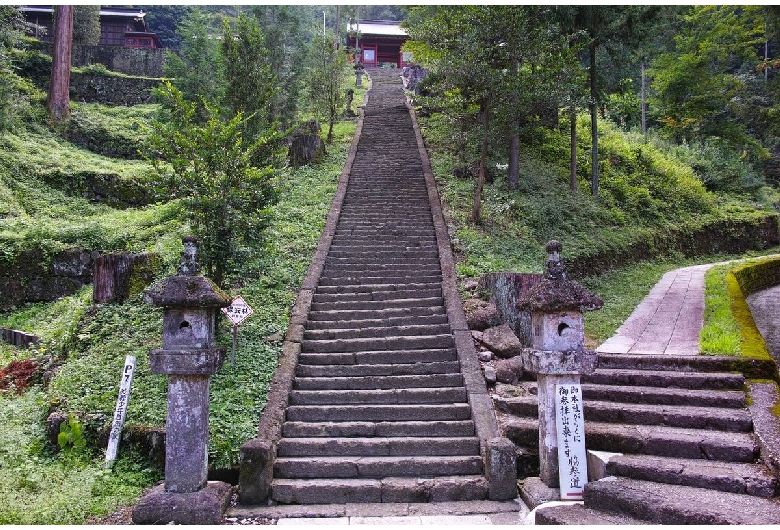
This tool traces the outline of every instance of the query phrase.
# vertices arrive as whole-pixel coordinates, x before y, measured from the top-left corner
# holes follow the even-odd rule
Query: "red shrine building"
[[[365,20],[348,26],[349,30],[347,44],[350,48],[359,49],[361,53],[361,62],[366,67],[389,66],[399,68],[405,66],[407,60],[401,50],[403,44],[409,37],[397,21],[377,21]]]

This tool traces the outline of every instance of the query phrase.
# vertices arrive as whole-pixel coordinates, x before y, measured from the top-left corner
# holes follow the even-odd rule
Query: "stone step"
[[[346,276],[355,275],[383,277],[388,277],[412,274],[412,281],[415,281],[415,274],[421,274],[426,276],[430,276],[440,272],[439,261],[428,260],[424,263],[405,259],[394,263],[389,261],[377,262],[364,262],[360,263],[355,260],[345,263],[335,263],[331,261],[326,262],[323,271],[323,276]],[[394,283],[386,281],[383,283]]]
[[[766,467],[761,464],[724,462],[636,455],[620,455],[610,459],[606,467],[609,474],[642,480],[744,494],[767,498],[775,497],[780,492],[780,481],[768,471]]]
[[[432,282],[430,283],[413,283],[401,285],[395,284],[386,284],[364,285],[355,286],[351,285],[335,286],[319,286],[316,290],[316,295],[325,294],[331,295],[336,294],[366,293],[387,292],[424,291],[434,289],[441,289],[441,282]]]
[[[324,340],[303,340],[301,344],[301,351],[305,353],[328,353],[385,350],[427,349],[434,348],[449,348],[454,346],[454,340],[452,334],[408,336],[344,339]]]
[[[449,320],[446,314],[441,314],[437,315],[406,316],[398,317],[391,317],[384,319],[379,318],[369,319],[355,319],[343,320],[339,319],[307,321],[305,327],[306,331],[323,330],[343,330],[373,328],[382,328],[382,329],[414,325],[423,326],[448,325]]]
[[[309,322],[329,322],[333,321],[340,322],[367,320],[388,320],[392,318],[410,318],[425,317],[434,315],[441,316],[446,316],[446,311],[442,305],[435,305],[434,306],[393,308],[364,310],[342,310],[320,311],[310,311],[307,317]]]
[[[597,526],[630,525],[646,525],[651,523],[620,514],[605,512],[588,508],[578,503],[570,503],[552,506],[540,506],[535,512],[534,525],[580,525]]]
[[[643,370],[658,372],[662,371],[681,372],[705,372],[740,373],[750,378],[772,378],[776,376],[777,365],[770,359],[762,360],[742,357],[701,355],[689,356],[610,354],[598,354],[598,368]]]
[[[326,329],[306,330],[304,333],[304,340],[327,340],[350,339],[384,337],[384,338],[440,335],[452,332],[448,323],[444,324],[429,324],[397,326],[370,327],[341,329]]]
[[[322,275],[319,281],[319,286],[350,285],[369,285],[388,282],[402,284],[402,283],[442,281],[441,273],[432,274],[428,273],[422,274],[414,274],[396,273],[380,275],[376,273],[372,275],[358,274],[354,273],[349,273],[334,275]]]
[[[753,433],[741,433],[688,429],[679,427],[627,425],[585,421],[586,447],[593,450],[630,454],[640,454],[681,458],[714,460],[753,463],[759,456],[759,445]],[[503,416],[501,421],[505,435],[519,446],[534,448],[538,446],[538,423],[536,419]]]
[[[474,437],[421,437],[407,438],[397,437],[347,438],[282,438],[279,442],[276,455],[280,457],[301,456],[472,456],[480,454],[480,446],[479,439]]]
[[[438,261],[438,251],[435,249],[410,248],[402,251],[392,250],[375,249],[365,251],[356,249],[342,250],[331,248],[328,253],[327,258],[327,263],[337,263],[341,260],[365,260],[368,262],[391,262],[404,260],[413,261]]]
[[[370,421],[374,422],[389,421],[448,421],[467,420],[471,418],[471,410],[467,403],[440,403],[432,404],[407,402],[403,404],[364,404],[354,405],[350,404],[330,405],[291,405],[287,407],[286,416],[287,421],[314,422],[329,421],[333,422],[342,421]]]
[[[584,498],[586,507],[609,512],[618,512],[656,524],[717,525],[749,524],[754,525],[780,525],[780,503],[778,499],[766,499],[753,496],[675,485],[663,484],[617,477],[611,477],[586,484]]]
[[[410,503],[483,500],[487,498],[488,488],[486,480],[481,476],[470,476],[424,478],[413,478],[395,477],[380,479],[275,479],[272,484],[272,499],[279,503],[290,504],[334,504],[357,503],[390,503],[397,502]]]
[[[478,475],[484,472],[481,456],[442,456],[428,457],[424,456],[402,457],[291,457],[277,459],[274,463],[274,476],[281,478],[346,478],[427,477],[455,475]]]
[[[692,390],[673,388],[666,388],[639,386],[621,386],[582,384],[583,398],[587,400],[600,400],[627,403],[641,403],[663,405],[687,405],[726,408],[743,408],[746,403],[745,392],[735,390]]]
[[[340,365],[311,365],[299,364],[295,375],[299,378],[355,378],[401,376],[415,376],[450,375],[460,373],[460,364],[456,361],[438,361],[436,362],[370,364]]]
[[[466,403],[467,395],[464,387],[436,388],[366,390],[343,390],[291,391],[290,396],[290,405],[324,405],[383,404],[387,405],[398,404],[462,403]]]
[[[348,390],[410,388],[454,387],[463,385],[463,375],[459,373],[451,373],[424,375],[369,376],[363,377],[310,377],[300,376],[295,378],[293,382],[293,388],[297,390]]]
[[[723,409],[712,407],[703,407],[623,403],[614,403],[606,401],[584,400],[583,407],[586,421],[635,425],[661,425],[686,428],[735,432],[751,432],[753,427],[752,417],[746,409]],[[501,411],[536,418],[538,401],[535,395],[511,398],[493,396],[494,403]]]
[[[336,293],[314,293],[312,300],[315,303],[365,301],[382,301],[400,299],[429,298],[441,298],[442,294],[441,288],[416,289],[403,288],[400,287],[393,290],[376,290],[372,292]]]
[[[319,365],[323,366],[338,365],[350,365],[403,364],[448,362],[457,361],[457,354],[453,348],[444,348],[442,349],[375,351],[339,353],[316,353],[299,355],[299,365]]]
[[[370,310],[379,310],[393,308],[424,307],[443,306],[443,297],[435,297],[413,298],[404,298],[391,300],[371,301],[355,301],[333,302],[312,302],[311,306],[311,311],[330,311],[349,310],[353,311]]]
[[[719,373],[651,371],[630,369],[608,369],[598,368],[593,374],[583,375],[581,379],[583,384],[593,384],[623,386],[643,386],[669,388],[681,388],[691,390],[707,389],[712,390],[742,390],[744,386],[744,378],[743,374]]]
[[[473,437],[475,433],[475,427],[472,420],[459,420],[457,421],[404,421],[382,422],[359,422],[355,421],[343,422],[285,422],[282,431],[284,437],[291,438],[324,437],[328,438],[383,437]]]

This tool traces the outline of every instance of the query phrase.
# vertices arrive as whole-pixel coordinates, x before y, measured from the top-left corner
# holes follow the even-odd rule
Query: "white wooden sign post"
[[[235,361],[235,352],[236,346],[238,325],[240,324],[253,313],[253,310],[241,296],[237,296],[228,307],[222,309],[223,312],[233,324],[233,341],[230,361],[232,366]]]
[[[580,384],[555,384],[556,402],[556,420],[558,451],[560,490],[560,496],[562,500],[582,500],[585,485],[587,481],[587,469],[584,422],[582,404],[582,393]]]
[[[106,467],[110,467],[112,463],[116,460],[122,427],[125,420],[130,394],[136,360],[135,356],[127,355],[125,361],[120,383],[120,387],[108,443],[105,461]]]

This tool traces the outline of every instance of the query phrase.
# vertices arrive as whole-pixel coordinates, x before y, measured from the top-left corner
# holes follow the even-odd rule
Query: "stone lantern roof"
[[[589,291],[577,282],[567,279],[565,269],[559,254],[563,247],[560,242],[553,240],[547,244],[546,249],[549,255],[542,281],[531,289],[518,303],[517,308],[524,311],[547,313],[567,311],[588,311],[601,309],[604,300]]]
[[[199,265],[196,259],[198,240],[192,236],[185,236],[182,240],[184,247],[180,264],[176,275],[168,277],[161,281],[156,283],[145,292],[144,297],[145,302],[151,305],[168,308],[186,308],[199,309],[228,307],[231,303],[231,298],[206,277],[199,275]]]

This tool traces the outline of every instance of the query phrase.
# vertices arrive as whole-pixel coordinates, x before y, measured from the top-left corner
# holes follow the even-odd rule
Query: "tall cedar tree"
[[[55,21],[51,79],[48,97],[48,108],[51,120],[55,125],[59,125],[69,120],[70,116],[70,102],[69,98],[73,17],[73,6],[64,5],[55,7]]]

